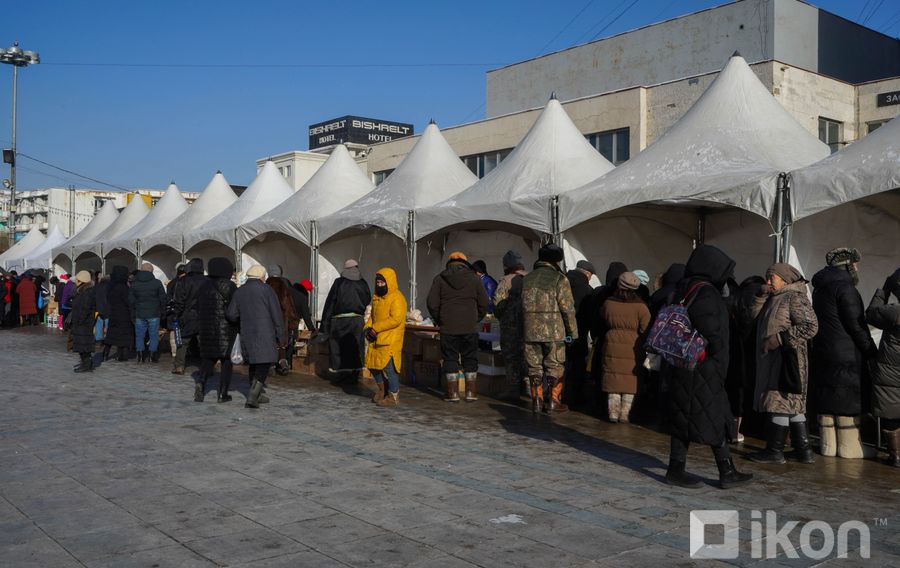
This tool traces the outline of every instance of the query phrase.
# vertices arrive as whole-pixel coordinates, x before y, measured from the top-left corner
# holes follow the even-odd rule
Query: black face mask
[[[388,290],[387,286],[386,284],[382,285],[376,284],[375,289],[375,294],[379,296],[383,296],[387,294]]]

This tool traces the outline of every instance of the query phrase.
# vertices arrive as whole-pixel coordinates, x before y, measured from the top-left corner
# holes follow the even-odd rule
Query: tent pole
[[[135,243],[136,253],[136,257],[137,269],[140,269],[142,262],[142,257],[141,242],[138,238]]]
[[[551,217],[550,221],[551,231],[551,241],[555,244],[561,246],[561,237],[559,227],[559,197],[555,194],[551,199],[551,207],[550,211]]]
[[[104,275],[107,273],[106,268],[106,260],[103,251],[103,245],[101,242],[100,247],[101,271]]]
[[[238,232],[236,228],[234,231],[234,239],[235,245],[234,249],[235,255],[235,264],[237,272],[242,272],[242,261],[241,248],[238,246],[237,235]]]
[[[774,216],[775,226],[775,239],[774,262],[778,263],[783,261],[783,232],[784,228],[783,223],[784,218],[783,213],[784,187],[783,189],[784,173],[779,173],[776,185],[776,199]]]
[[[781,244],[782,248],[781,253],[783,262],[790,262],[790,256],[793,219],[791,201],[791,178],[789,174],[783,174],[784,178],[783,183],[782,219],[781,240]]]
[[[185,245],[184,235],[182,233],[181,240],[181,245],[180,249],[181,257],[181,263],[183,264],[186,262]]]
[[[415,213],[413,209],[408,212],[408,219],[407,236],[409,267],[410,271],[409,302],[410,310],[415,309],[417,300],[417,243],[415,239]]]
[[[706,239],[707,217],[707,209],[702,207],[698,209],[697,241],[697,245],[704,244]]]
[[[318,318],[318,305],[319,277],[318,238],[316,221],[311,219],[310,224],[311,257],[310,258],[310,279],[314,284],[314,289],[310,299],[311,305],[311,311],[313,319]]]

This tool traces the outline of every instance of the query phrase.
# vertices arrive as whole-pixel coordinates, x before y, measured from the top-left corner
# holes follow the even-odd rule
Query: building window
[[[867,134],[870,134],[889,121],[887,120],[882,120],[878,121],[867,122]]]
[[[377,185],[379,185],[395,170],[391,169],[389,170],[380,171],[374,173],[375,183]]]
[[[287,179],[289,179],[291,175],[291,167],[292,166],[288,165],[283,167],[279,167],[278,170],[283,177]]]
[[[843,136],[843,123],[838,121],[820,117],[819,120],[819,139],[830,147],[832,153],[838,151],[841,147]]]
[[[624,128],[591,134],[586,136],[590,144],[596,149],[608,160],[616,166],[626,161],[630,158],[630,128]]]
[[[505,149],[498,151],[493,151],[481,154],[466,156],[461,159],[477,177],[482,178],[494,169],[508,156],[512,149]]]

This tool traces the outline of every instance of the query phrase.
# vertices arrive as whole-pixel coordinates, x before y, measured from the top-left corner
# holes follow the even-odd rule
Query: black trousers
[[[670,460],[685,462],[687,461],[687,455],[690,442],[676,437],[672,435],[670,445]],[[710,446],[716,460],[720,461],[728,459],[732,455],[726,441],[719,446]]]
[[[565,392],[565,397],[569,404],[580,404],[587,401],[582,400],[583,385],[585,380],[588,350],[587,339],[584,337],[580,337],[570,345],[566,347]]]
[[[269,371],[273,363],[258,363],[249,365],[249,377],[252,383],[253,380],[257,380],[262,383],[265,384]]]
[[[200,370],[200,380],[204,386],[209,377],[212,376],[216,362],[220,362],[220,386],[221,384],[226,392],[230,385],[233,369],[233,365],[229,356],[220,358],[204,358],[201,363]]]
[[[472,334],[455,335],[441,334],[440,339],[440,343],[443,360],[443,364],[442,369],[444,374],[456,374],[461,366],[465,373],[474,373],[478,371],[478,361],[477,357],[478,343],[478,333],[470,333]]]
[[[330,356],[329,360],[331,368],[335,370],[357,370],[363,368],[364,364],[365,343],[363,330],[365,321],[362,317],[343,317],[330,319],[328,330]]]

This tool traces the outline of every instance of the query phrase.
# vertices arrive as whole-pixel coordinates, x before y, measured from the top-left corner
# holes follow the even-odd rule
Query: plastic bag
[[[234,344],[231,353],[230,358],[233,365],[239,365],[243,363],[243,358],[239,334],[237,334],[235,338]]]

